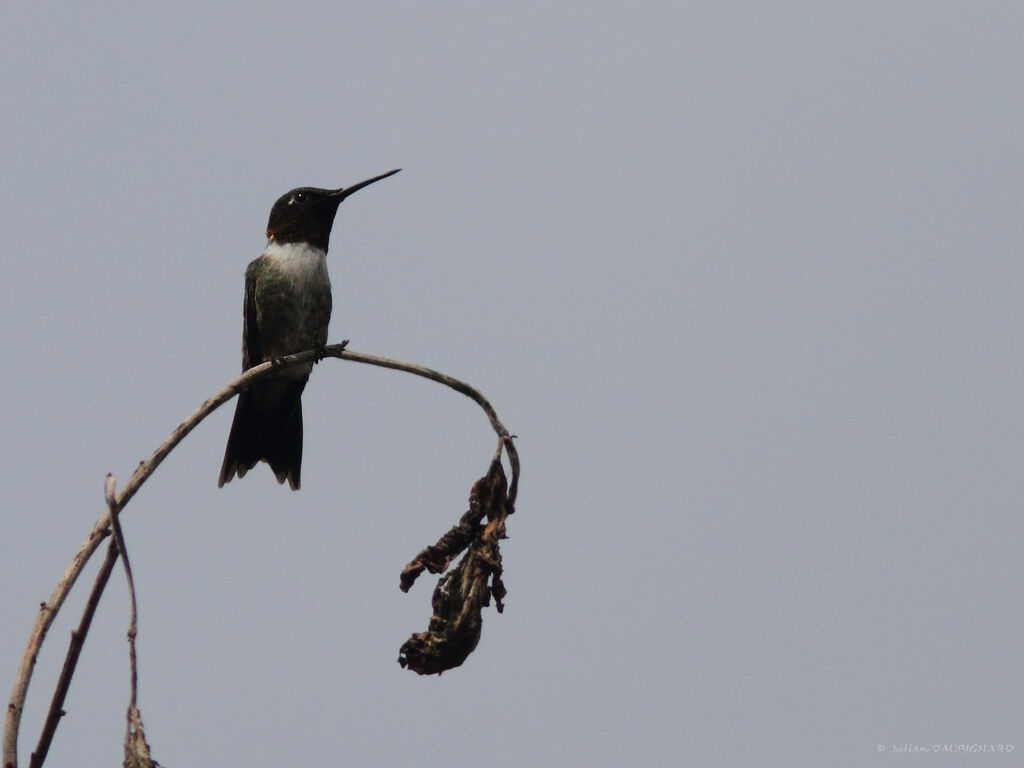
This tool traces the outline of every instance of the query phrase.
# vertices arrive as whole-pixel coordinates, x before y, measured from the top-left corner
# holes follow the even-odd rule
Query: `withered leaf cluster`
[[[465,552],[459,563],[439,580],[432,597],[433,614],[426,632],[413,634],[400,649],[399,664],[421,674],[439,674],[462,664],[475,648],[480,638],[482,627],[482,612],[493,596],[498,612],[502,611],[506,591],[502,582],[502,565],[499,543],[505,536],[505,518],[514,511],[514,487],[510,495],[499,451],[485,476],[474,482],[469,498],[469,508],[457,524],[435,544],[426,548],[406,566],[401,576],[401,589],[407,592],[424,569],[436,574],[445,572],[454,558]]]

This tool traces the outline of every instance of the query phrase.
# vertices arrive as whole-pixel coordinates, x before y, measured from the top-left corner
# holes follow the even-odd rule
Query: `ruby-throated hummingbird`
[[[294,189],[277,200],[271,210],[267,230],[268,244],[262,255],[250,263],[246,269],[243,320],[242,371],[292,353],[325,346],[332,306],[331,288],[326,262],[330,232],[339,204],[354,191],[397,173],[399,168],[346,188],[332,190],[308,187]],[[277,376],[258,381],[239,395],[219,479],[220,487],[237,475],[241,479],[259,460],[267,461],[280,484],[286,480],[294,491],[300,487],[302,444],[301,396],[312,368],[312,363],[282,370]]]

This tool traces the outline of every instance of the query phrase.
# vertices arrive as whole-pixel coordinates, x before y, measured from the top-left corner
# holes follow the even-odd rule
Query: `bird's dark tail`
[[[268,387],[262,382],[257,383],[254,388],[239,395],[226,449],[218,484],[220,488],[236,475],[241,478],[261,460],[268,462],[279,483],[287,481],[293,490],[299,490],[303,439],[301,395],[305,385],[304,381],[300,383],[288,383],[284,392],[273,398]],[[268,383],[271,386],[282,386],[279,382]],[[262,407],[269,401],[274,403],[269,407]]]

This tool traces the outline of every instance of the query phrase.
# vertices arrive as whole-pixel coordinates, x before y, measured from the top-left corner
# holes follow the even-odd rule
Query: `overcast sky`
[[[481,645],[461,669],[421,678],[396,664],[400,644],[429,621],[432,577],[402,595],[397,578],[406,561],[456,521],[496,445],[485,416],[463,396],[411,376],[330,359],[316,368],[305,394],[303,490],[281,488],[264,465],[220,490],[215,486],[234,404],[222,408],[181,445],[124,512],[140,604],[140,702],[154,756],[164,765],[435,765],[462,766],[868,765],[902,761],[894,745],[1024,745],[1023,565],[1024,321],[1024,113],[1021,4],[984,2],[348,3],[43,4],[14,1],[0,10],[2,297],[3,391],[0,683],[6,696],[35,614],[101,511],[104,474],[120,482],[200,403],[239,370],[243,269],[262,250],[271,203],[292,186],[344,186],[399,166],[404,171],[347,199],[335,221],[329,262],[335,295],[330,340],[439,369],[479,386],[517,436],[524,470],[505,549],[506,613],[486,612]],[[128,694],[126,591],[118,571],[95,619],[48,765],[119,764]],[[22,729],[21,760],[26,765],[96,562],[61,613],[40,658]]]

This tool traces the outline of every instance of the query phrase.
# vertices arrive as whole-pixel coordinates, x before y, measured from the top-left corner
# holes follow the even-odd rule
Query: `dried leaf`
[[[487,474],[475,483],[470,493],[469,508],[460,521],[434,545],[423,550],[402,572],[402,588],[406,592],[424,568],[435,573],[442,572],[461,551],[468,550],[455,568],[440,579],[432,598],[433,614],[426,632],[413,634],[400,650],[399,664],[421,674],[439,674],[462,664],[475,648],[480,638],[482,627],[482,610],[489,605],[492,595],[500,613],[506,591],[501,580],[502,569],[499,541],[505,537],[505,518],[510,511],[507,494],[507,483],[500,458],[496,457],[492,462]]]

